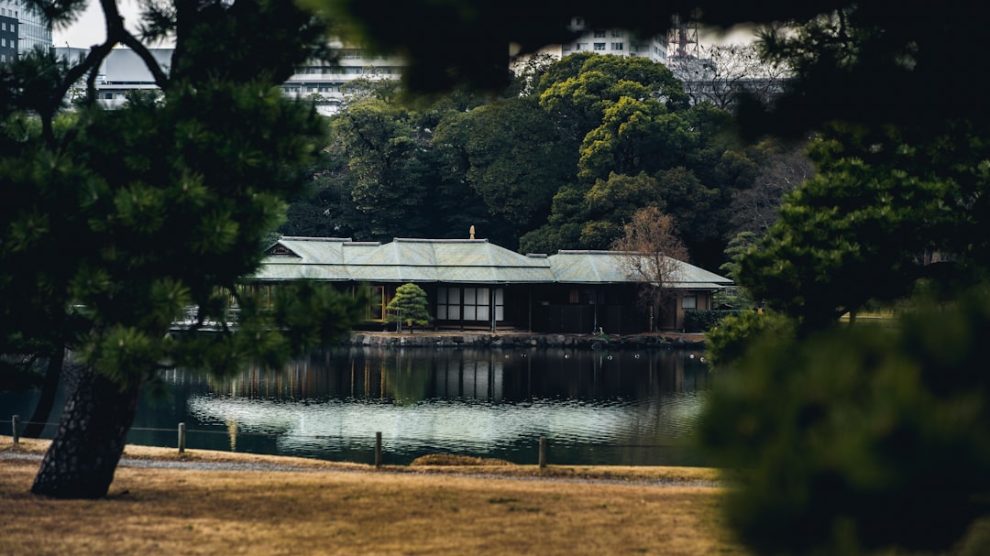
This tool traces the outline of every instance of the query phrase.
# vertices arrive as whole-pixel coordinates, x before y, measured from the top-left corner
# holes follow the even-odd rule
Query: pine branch
[[[43,135],[49,146],[54,148],[56,144],[52,123],[55,112],[64,100],[70,88],[88,73],[93,72],[87,82],[88,93],[92,91],[96,70],[117,43],[122,43],[131,48],[142,60],[152,75],[157,85],[164,90],[168,82],[168,78],[148,49],[125,28],[123,18],[120,14],[115,0],[99,0],[103,11],[107,37],[103,43],[92,46],[89,52],[82,62],[72,67],[67,73],[65,78],[56,89],[50,104],[50,113],[42,116]]]

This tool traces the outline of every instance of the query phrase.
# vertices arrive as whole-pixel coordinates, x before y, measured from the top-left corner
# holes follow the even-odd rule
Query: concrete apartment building
[[[14,30],[17,36],[14,40],[14,55],[25,53],[37,47],[48,49],[52,48],[52,29],[50,24],[44,21],[40,15],[24,8],[21,2],[14,0],[0,0],[0,17],[3,17],[7,28],[11,28],[7,17],[15,20]],[[3,26],[0,26],[0,31],[3,35],[0,44],[1,55],[7,56],[11,55],[7,48],[11,39],[7,33],[3,31]]]
[[[583,19],[579,17],[573,17],[571,23],[571,31],[583,33],[571,42],[560,45],[560,55],[564,56],[581,52],[589,52],[622,56],[635,56],[644,57],[656,62],[665,63],[667,59],[667,35],[659,35],[647,38],[638,37],[627,31],[615,29],[591,29],[587,27]]]
[[[347,85],[358,80],[399,79],[402,63],[397,59],[370,57],[359,49],[348,47],[333,40],[330,45],[340,55],[336,63],[314,61],[298,68],[296,73],[282,85],[283,92],[290,97],[315,100],[318,112],[324,115],[332,115],[338,111],[347,94]],[[137,90],[157,90],[156,86],[150,73],[140,58],[128,48],[121,47],[114,49],[101,65],[96,82],[97,96],[101,104],[110,108],[117,107],[124,103],[129,92]],[[174,48],[148,48],[165,72],[169,70]],[[56,47],[56,55],[74,61],[87,54],[88,48]],[[80,83],[73,94],[82,95],[84,84]]]
[[[0,11],[0,63],[4,63],[12,61],[17,58],[18,32],[18,19],[12,14],[7,16],[7,9],[3,7]]]

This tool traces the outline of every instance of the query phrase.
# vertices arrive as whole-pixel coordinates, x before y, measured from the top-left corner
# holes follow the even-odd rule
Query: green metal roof
[[[456,239],[417,239],[397,238],[386,244],[375,242],[355,242],[348,238],[323,238],[283,237],[270,248],[260,270],[253,278],[258,281],[282,281],[300,279],[332,281],[385,282],[503,283],[570,283],[591,284],[614,283],[637,283],[643,280],[628,273],[628,258],[641,254],[604,251],[560,251],[554,255],[522,255],[484,240]],[[676,261],[676,267],[670,285],[675,288],[716,289],[732,283],[728,279],[681,261]]]
[[[281,238],[269,253],[279,244],[293,253],[289,255],[270,255],[264,259],[262,269],[254,278],[261,281],[301,279],[378,282],[514,283],[554,282],[548,259],[527,257],[483,240],[443,239],[414,239],[398,238],[387,244],[353,242],[346,238]]]
[[[643,254],[624,252],[585,250],[562,250],[548,258],[556,280],[560,283],[577,283],[588,284],[642,282],[642,278],[631,272],[634,262],[629,260],[634,257],[646,258]],[[732,284],[731,280],[680,260],[669,259],[674,263],[668,285],[674,288],[715,289]]]

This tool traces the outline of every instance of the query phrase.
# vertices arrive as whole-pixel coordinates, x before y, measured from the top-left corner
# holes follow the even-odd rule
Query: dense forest
[[[519,69],[512,84],[498,94],[448,93],[429,101],[405,99],[395,83],[361,84],[362,89],[329,121],[330,141],[314,171],[311,190],[290,207],[288,220],[279,231],[288,235],[343,236],[363,240],[387,241],[395,237],[466,238],[469,226],[476,225],[478,236],[519,251],[551,253],[559,249],[608,249],[623,235],[623,227],[637,210],[650,207],[671,215],[694,263],[714,269],[724,262],[726,247],[735,236],[761,235],[774,222],[781,197],[812,172],[800,146],[767,141],[746,146],[735,139],[731,114],[709,103],[691,103],[682,82],[665,66],[643,58],[576,54],[555,62],[537,58]]]

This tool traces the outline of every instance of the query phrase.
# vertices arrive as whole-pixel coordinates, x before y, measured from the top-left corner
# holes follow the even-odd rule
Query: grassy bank
[[[392,468],[380,473],[361,465],[343,465],[311,460],[193,451],[183,461],[274,463],[287,470],[276,472],[120,467],[108,499],[95,501],[53,501],[32,496],[28,492],[38,462],[0,459],[0,512],[9,517],[0,541],[0,554],[96,553],[235,553],[258,554],[335,553],[346,554],[505,553],[574,554],[626,553],[681,554],[739,553],[721,523],[717,506],[722,489],[687,484],[716,477],[711,470],[679,470],[675,468],[553,468],[543,477],[531,466]],[[128,453],[131,458],[179,458],[173,450],[129,446]],[[43,442],[29,441],[19,452],[35,452],[44,449]],[[10,438],[1,439],[0,449],[10,450]],[[606,478],[611,481],[580,480],[585,477]],[[645,481],[674,481],[663,486]]]

